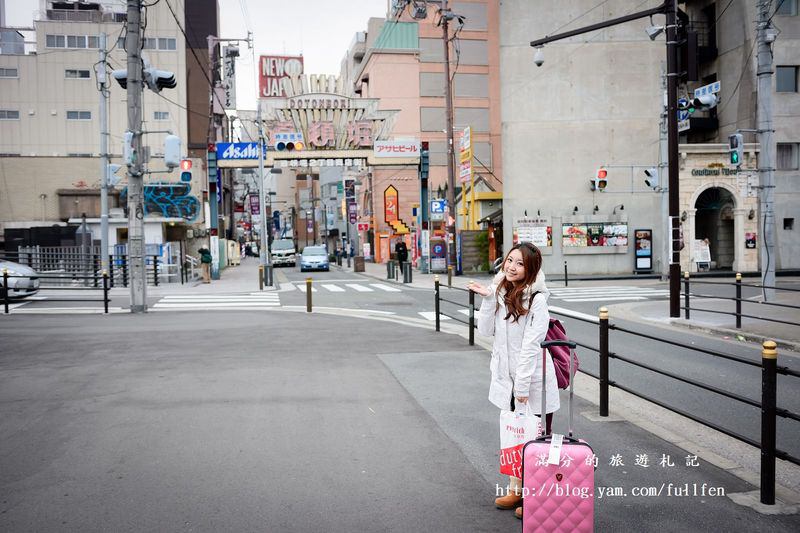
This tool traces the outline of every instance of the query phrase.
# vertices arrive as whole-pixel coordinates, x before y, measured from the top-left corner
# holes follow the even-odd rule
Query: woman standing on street
[[[538,248],[528,243],[522,243],[513,247],[507,255],[501,269],[488,288],[471,281],[466,288],[484,297],[478,315],[478,332],[485,336],[494,336],[491,363],[491,380],[489,399],[498,408],[507,410],[530,402],[530,412],[541,416],[542,372],[542,352],[541,343],[545,338],[550,319],[547,304],[549,293],[545,285],[545,277],[542,271],[542,257]],[[547,381],[546,400],[546,434],[551,433],[552,413],[559,409],[559,397],[552,359],[548,353],[546,357],[546,374],[552,378]],[[503,509],[515,509],[516,517],[521,518],[522,506],[521,479],[509,475],[509,489],[507,495],[495,499],[497,507]]]

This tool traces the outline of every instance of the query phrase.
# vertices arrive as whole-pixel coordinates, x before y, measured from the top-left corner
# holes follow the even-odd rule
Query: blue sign
[[[258,142],[248,142],[246,143],[217,143],[216,146],[217,158],[220,160],[241,160],[258,159],[259,155]]]
[[[446,201],[442,199],[443,200],[432,200],[430,210],[431,213],[444,213],[445,209]]]
[[[679,109],[677,113],[678,121],[683,121],[689,118],[690,113],[689,113],[688,109]],[[688,99],[684,98],[678,98],[678,107],[686,107],[689,103]]]

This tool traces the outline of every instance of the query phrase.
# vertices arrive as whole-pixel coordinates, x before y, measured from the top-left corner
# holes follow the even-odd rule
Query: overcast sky
[[[366,29],[369,17],[385,17],[387,9],[387,0],[219,0],[221,20],[220,25],[220,38],[245,38],[249,29],[254,34],[255,56],[273,54],[288,55],[303,54],[306,74],[338,74],[341,61],[355,33]],[[237,106],[241,109],[255,109],[256,81],[256,69],[246,45],[241,45],[241,56],[237,64]],[[7,20],[6,24],[12,26],[31,26],[33,14],[39,8],[39,0],[5,0]],[[174,7],[192,0],[169,0]],[[116,0],[117,4],[124,5],[124,0]]]

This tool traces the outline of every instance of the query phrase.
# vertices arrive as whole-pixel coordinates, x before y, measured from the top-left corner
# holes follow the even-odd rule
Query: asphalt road
[[[493,509],[494,490],[375,355],[396,352],[405,345],[436,351],[454,349],[451,337],[428,331],[322,315],[178,312],[94,317],[12,315],[0,321],[4,349],[0,358],[0,530],[5,531],[500,531],[520,527],[511,513]]]

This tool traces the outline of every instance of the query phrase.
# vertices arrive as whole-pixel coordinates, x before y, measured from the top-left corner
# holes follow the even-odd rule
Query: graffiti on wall
[[[144,185],[144,214],[173,218],[182,218],[188,221],[196,220],[200,212],[200,204],[196,197],[191,194],[191,183],[156,183]],[[124,206],[127,201],[127,187],[120,192],[120,199]]]

